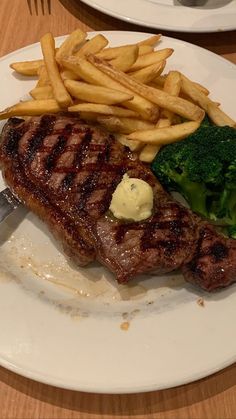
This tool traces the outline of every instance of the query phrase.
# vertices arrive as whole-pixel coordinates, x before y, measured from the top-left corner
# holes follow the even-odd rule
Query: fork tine
[[[32,15],[32,11],[31,0],[27,0],[28,7],[30,14],[31,15]]]
[[[45,14],[44,5],[44,0],[41,0],[41,4],[42,14],[44,15]]]
[[[34,0],[34,4],[37,17],[38,15],[38,4],[37,0]]]
[[[30,15],[33,15],[34,10],[37,16],[39,15],[39,11],[41,10],[43,15],[47,14],[47,13],[51,14],[51,0],[31,0],[27,0],[28,10],[29,8]],[[38,2],[40,1],[40,3]],[[41,8],[40,6],[41,4]]]
[[[47,0],[48,11],[50,15],[51,13],[51,0]]]

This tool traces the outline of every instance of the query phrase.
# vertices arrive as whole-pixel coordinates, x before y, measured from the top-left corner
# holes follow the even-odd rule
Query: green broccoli
[[[228,231],[231,236],[236,238],[236,129],[228,126],[219,127],[211,124],[208,120],[204,120],[202,124],[198,130],[187,138],[182,141],[168,145],[162,148],[154,160],[151,167],[154,173],[163,185],[170,191],[177,191],[182,194],[191,207],[191,209],[204,217],[223,225],[228,226]]]

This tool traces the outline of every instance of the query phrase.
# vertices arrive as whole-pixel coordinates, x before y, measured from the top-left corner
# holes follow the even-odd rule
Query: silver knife
[[[17,208],[20,206],[20,202],[15,198],[9,189],[10,188],[7,188],[0,192],[0,223],[7,217]]]

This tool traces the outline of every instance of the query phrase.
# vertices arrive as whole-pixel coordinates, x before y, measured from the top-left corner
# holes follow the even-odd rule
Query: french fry
[[[53,93],[52,87],[50,86],[43,86],[41,87],[36,87],[29,92],[33,99],[37,100],[48,99],[52,99],[54,98]]]
[[[146,163],[151,163],[154,159],[161,148],[161,146],[157,145],[148,144],[144,146],[144,147],[141,151],[139,155],[139,160]]]
[[[157,88],[163,88],[167,75],[168,74],[162,74],[158,76],[154,79],[152,81],[149,85],[152,87]]]
[[[127,136],[128,139],[156,145],[164,145],[179,141],[185,138],[197,130],[201,123],[196,121],[192,121],[190,122],[186,122],[168,127],[164,128],[158,128],[158,127],[154,129],[141,131],[137,131]]]
[[[171,125],[170,121],[166,118],[160,118],[156,125],[156,127],[161,128],[166,128],[170,126]]]
[[[86,121],[96,121],[96,123],[98,119],[101,115],[100,113],[92,112],[87,112],[81,111],[83,112],[79,112],[79,114],[80,118],[85,120]]]
[[[133,118],[124,118],[126,117],[120,118],[112,116],[101,116],[103,117],[98,117],[98,122],[109,130],[109,131],[119,133],[125,134],[129,134],[137,130],[143,130],[155,128],[155,124],[153,124],[147,121]]]
[[[164,83],[164,91],[174,96],[178,96],[180,92],[181,86],[181,76],[179,72],[177,71],[170,71],[167,76]]]
[[[9,118],[15,116],[32,116],[41,115],[45,113],[58,113],[61,109],[58,104],[56,100],[52,99],[47,99],[49,100],[32,100],[28,101],[20,102],[0,112],[0,119],[4,119]]]
[[[56,54],[56,60],[60,65],[62,58],[72,55],[77,50],[80,45],[85,39],[87,34],[79,29],[77,29],[70,34],[61,45],[57,51]]]
[[[233,127],[236,126],[236,122],[222,111],[217,104],[213,102],[210,98],[203,93],[192,83],[185,77],[181,77],[181,88],[184,93],[188,95],[192,100],[203,108],[209,116],[210,118],[216,125],[221,126],[228,125]]]
[[[153,52],[154,50],[154,48],[150,45],[139,45],[138,48],[138,55],[142,55]]]
[[[138,57],[134,64],[130,67],[129,72],[131,72],[136,71],[153,64],[167,59],[167,58],[171,56],[174,50],[170,48],[166,48],[164,49],[152,52],[151,53],[142,55]]]
[[[170,71],[167,76],[165,82],[164,81],[163,91],[173,96],[179,96],[181,88],[181,76],[179,72],[175,71]],[[174,113],[168,110],[164,109],[161,114],[162,118],[163,116],[165,117],[172,123],[174,117]]]
[[[87,102],[97,103],[110,105],[124,102],[132,99],[134,95],[127,94],[127,93],[101,86],[92,85],[82,82],[70,80],[65,80],[65,86],[71,95],[74,97]]]
[[[136,141],[130,140],[123,134],[116,134],[115,136],[116,140],[122,144],[123,145],[127,147],[132,151],[138,151],[143,148],[143,143]]]
[[[207,96],[208,96],[210,92],[209,91],[208,89],[207,89],[202,85],[198,83],[193,81],[188,78],[183,74],[181,72],[181,78],[188,81],[188,82],[192,84],[199,90],[204,94]]]
[[[146,144],[139,154],[139,159],[144,162],[148,163],[152,162],[157,154],[161,148],[161,145]],[[164,118],[166,119],[161,118],[156,125],[156,127],[161,128],[165,128],[170,126],[170,122],[169,119]]]
[[[149,45],[154,46],[158,43],[161,38],[162,35],[160,34],[155,34],[157,35],[153,35],[137,43],[137,45]]]
[[[132,44],[130,45],[126,45],[115,47],[109,47],[104,49],[95,55],[98,57],[109,61],[121,56],[125,54],[126,55],[131,51],[135,50],[136,52],[137,50],[137,54],[136,59],[138,56],[139,52],[139,48],[136,44]]]
[[[50,81],[47,70],[45,65],[39,67],[38,72],[37,71],[39,79],[38,80],[37,87],[41,87],[50,85],[51,84]]]
[[[129,70],[133,65],[136,61],[138,56],[138,47],[135,45],[132,46],[117,57],[110,61],[111,64],[116,68],[120,70],[125,72]]]
[[[78,80],[79,78],[79,76],[71,71],[66,69],[62,70],[60,74],[63,81],[66,80]]]
[[[236,121],[234,120],[222,111],[219,107],[217,103],[211,102],[208,105],[207,109],[206,111],[209,117],[215,124],[219,126],[223,126],[227,125],[229,126],[236,127]]]
[[[101,104],[91,103],[81,103],[69,107],[68,110],[70,112],[93,112],[98,114],[109,115],[113,115],[121,117],[138,117],[138,114],[131,110],[122,108],[120,107]]]
[[[76,57],[82,57],[90,53],[95,54],[102,50],[104,48],[108,45],[108,41],[103,35],[99,34],[98,34],[86,42],[75,54]]]
[[[201,108],[179,97],[175,97],[167,93],[157,89],[144,85],[130,77],[126,74],[114,68],[103,61],[94,56],[89,56],[88,58],[91,63],[107,75],[119,81],[122,85],[128,88],[135,93],[141,95],[146,99],[156,104],[162,108],[168,109],[170,111],[187,119],[195,121],[200,121],[204,118],[205,113]]]
[[[191,80],[181,73],[181,76],[186,79],[190,82],[203,93],[206,95],[209,95],[210,92],[209,91],[206,87],[197,82]],[[154,85],[152,86],[156,87],[156,84],[159,87],[163,87],[166,79],[167,75],[161,75],[152,81]]]
[[[53,37],[51,33],[47,33],[42,37],[40,41],[45,63],[50,81],[53,89],[53,93],[55,98],[59,105],[63,108],[67,108],[72,102],[71,98],[64,85],[61,78],[57,64],[55,58],[55,42]]]
[[[42,60],[34,60],[32,61],[28,61],[11,63],[10,66],[13,70],[20,74],[27,76],[37,76],[38,72],[38,70],[44,63],[44,61]]]
[[[71,70],[80,76],[84,80],[89,83],[106,87],[133,95],[133,99],[128,101],[123,102],[123,106],[136,112],[143,118],[151,121],[155,121],[158,119],[159,111],[158,107],[153,104],[149,101],[139,95],[133,93],[133,91],[129,89],[105,74],[88,61],[84,59],[72,57],[67,57],[69,58],[63,60],[63,64],[65,68]]]
[[[153,52],[153,47],[150,45],[145,45],[131,44],[129,45],[120,46],[116,47],[112,47],[106,48],[97,54],[95,55],[98,56],[98,57],[109,61],[114,59],[123,55],[128,55],[129,51],[132,51],[132,49],[137,49],[138,51],[138,55],[142,55]]]
[[[143,68],[134,72],[130,72],[129,75],[129,76],[134,78],[136,80],[144,84],[148,84],[149,83],[155,78],[159,75],[161,74],[165,67],[166,63],[166,61],[164,60],[159,62]]]

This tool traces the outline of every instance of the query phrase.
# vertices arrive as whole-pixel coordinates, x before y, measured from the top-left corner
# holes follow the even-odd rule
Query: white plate
[[[195,0],[200,6],[184,6],[184,0],[80,0],[88,5],[102,12],[119,19],[144,26],[170,31],[189,32],[211,32],[232,30],[236,29],[236,0]]]
[[[73,268],[60,252],[45,226],[32,214],[22,209],[10,217],[0,228],[1,245],[0,250],[0,303],[1,307],[0,326],[1,333],[0,346],[0,365],[26,376],[47,383],[66,388],[93,392],[120,393],[136,392],[170,387],[186,383],[212,373],[227,366],[236,360],[236,332],[232,322],[236,315],[236,285],[210,296],[185,283],[180,275],[172,274],[163,278],[152,276],[143,277],[127,286],[117,286],[111,275],[103,267],[95,265],[82,269]],[[236,117],[235,105],[236,89],[235,79],[236,71],[235,66],[215,55],[198,47],[170,38],[163,38],[161,47],[174,47],[175,53],[169,61],[169,68],[178,69],[210,88],[212,95],[232,117]],[[13,77],[8,64],[14,61],[35,59],[40,56],[40,46],[35,44],[8,55],[0,60],[1,88],[1,108],[16,102],[36,83],[32,80]],[[107,32],[107,36],[113,45],[136,42],[147,36],[142,33]],[[204,297],[205,307],[197,305],[198,297]],[[129,324],[129,330],[122,330],[121,325],[125,328]]]

